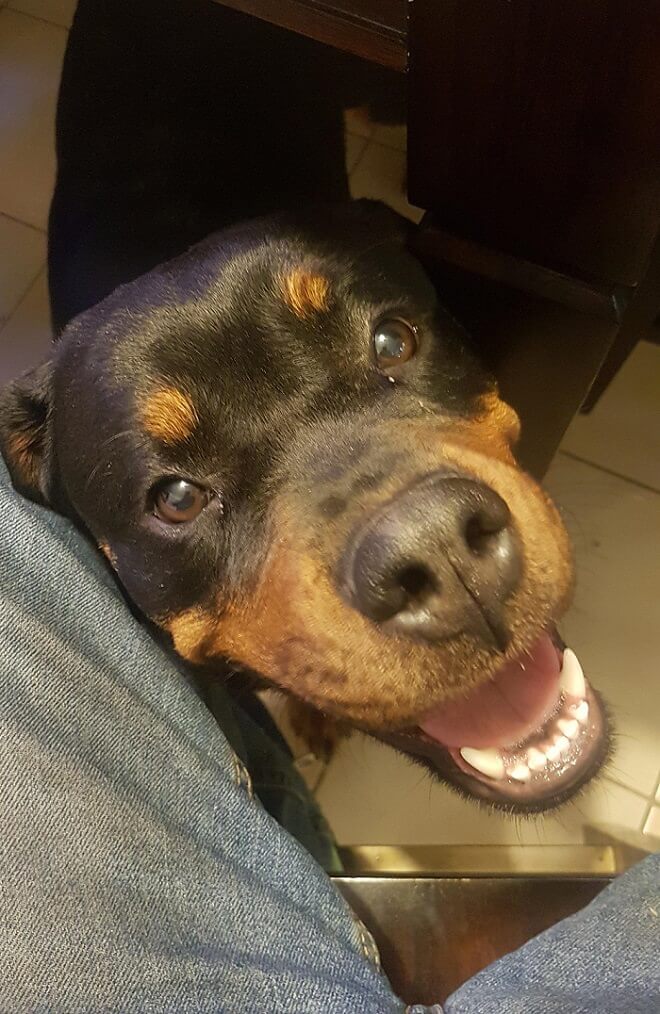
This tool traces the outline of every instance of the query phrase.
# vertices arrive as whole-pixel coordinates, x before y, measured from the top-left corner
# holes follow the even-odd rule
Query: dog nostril
[[[422,602],[432,595],[440,590],[439,582],[429,569],[422,564],[412,564],[403,568],[397,575],[397,582],[406,594],[409,600],[418,603]]]
[[[499,535],[508,527],[510,520],[510,511],[502,501],[500,509],[495,511],[480,511],[472,515],[467,521],[464,528],[464,539],[467,546],[476,557],[485,557],[497,546]]]
[[[465,528],[464,537],[466,544],[471,552],[478,557],[482,557],[488,554],[494,541],[498,533],[484,529],[479,520],[475,518],[471,518],[468,522]]]

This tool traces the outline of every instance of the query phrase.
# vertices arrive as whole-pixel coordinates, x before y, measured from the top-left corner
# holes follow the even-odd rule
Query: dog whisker
[[[134,434],[132,430],[126,430],[115,434],[103,442],[98,449],[99,454],[112,443],[117,440]],[[85,493],[101,468],[107,463],[101,458],[92,469],[87,478],[84,484]]]

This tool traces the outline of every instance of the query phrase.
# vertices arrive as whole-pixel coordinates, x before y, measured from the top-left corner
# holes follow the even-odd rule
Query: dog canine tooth
[[[586,683],[580,663],[575,654],[571,649],[565,648],[563,656],[562,667],[560,675],[560,688],[566,694],[578,698],[584,698],[586,693]]]
[[[562,734],[570,740],[575,739],[578,734],[579,728],[579,724],[577,720],[572,718],[559,718],[556,723],[557,727]]]
[[[560,755],[566,753],[569,749],[571,744],[569,739],[564,735],[557,735],[554,740],[554,745],[558,750]]]
[[[481,773],[495,780],[501,780],[505,775],[504,763],[499,751],[495,749],[476,749],[468,747],[464,747],[460,749],[460,755],[469,765],[477,770]]]

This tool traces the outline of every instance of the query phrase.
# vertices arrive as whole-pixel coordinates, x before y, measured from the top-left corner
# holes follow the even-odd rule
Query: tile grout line
[[[660,788],[660,773],[657,780],[651,795],[648,799],[646,808],[642,818],[640,829],[643,834],[644,832],[644,827],[655,805],[657,805],[656,800],[657,795]]]
[[[373,133],[368,136],[356,133],[347,128],[345,132],[353,137],[358,137],[394,152],[398,152],[399,154],[406,155],[406,148],[402,148],[377,139]]]
[[[375,146],[383,149],[389,152],[395,153],[401,156],[406,157],[406,151],[396,147],[384,143],[378,140],[373,137],[369,138],[369,143]]]
[[[5,5],[0,4],[0,11],[6,10],[13,14],[60,29],[68,33],[70,30],[68,26],[63,26],[57,22],[51,21],[43,17],[14,8],[10,8]]]
[[[402,147],[387,143],[387,142],[377,138],[376,136],[373,136],[372,139],[378,145],[391,151],[395,151],[404,156],[407,156],[407,147]]]
[[[637,799],[647,802],[649,798],[648,794],[636,788],[632,787],[611,774],[608,773],[606,767],[603,771],[601,776],[603,780],[607,781],[621,788],[637,797]],[[653,789],[654,794],[657,790],[657,787]]]
[[[615,470],[591,461],[573,452],[559,449],[558,454],[602,472],[606,474],[631,484],[646,491],[660,495],[660,489],[654,487],[649,484],[642,481],[626,475]]]
[[[32,230],[40,233],[45,236],[47,235],[47,231],[31,223],[18,218],[15,216],[5,211],[0,211],[0,217],[3,217],[13,222],[27,227]]]
[[[364,157],[369,146],[371,142],[367,138],[362,138],[364,144],[353,166],[348,174],[348,178],[349,182],[350,182],[359,165]],[[354,136],[360,136],[358,135],[351,135]]]
[[[366,134],[358,132],[360,131],[353,130],[348,126],[344,126],[345,133],[349,134],[354,137],[358,137],[362,138],[366,140],[371,140],[371,134]]]
[[[38,271],[13,305],[10,311],[5,318],[0,318],[0,339],[5,329],[5,328],[11,321],[21,305],[29,293],[40,277],[42,273],[47,267],[47,259],[41,263]]]

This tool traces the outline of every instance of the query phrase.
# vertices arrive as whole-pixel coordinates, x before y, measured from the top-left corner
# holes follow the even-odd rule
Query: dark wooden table
[[[407,64],[407,0],[344,0],[328,3],[317,0],[216,0],[226,6],[257,17],[383,66],[404,72]]]
[[[660,314],[660,62],[656,54],[660,28],[660,6],[652,0],[633,0],[624,6],[611,0],[508,0],[340,0],[221,0],[232,7],[408,75],[408,196],[412,203],[429,210],[419,230],[419,247],[444,299],[466,323],[499,378],[504,394],[520,410],[525,425],[521,459],[535,473],[543,474],[575,412],[592,405],[640,337],[644,336]]]

